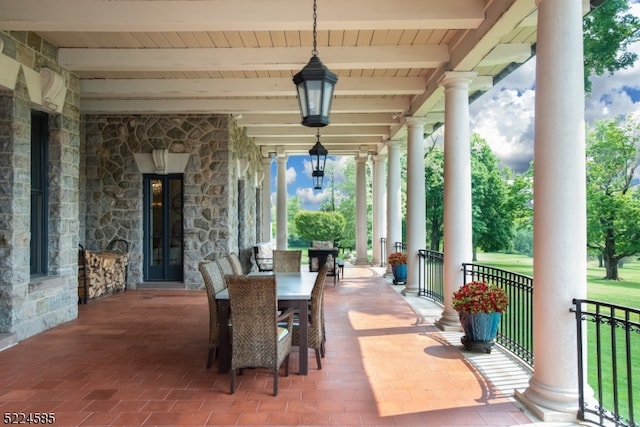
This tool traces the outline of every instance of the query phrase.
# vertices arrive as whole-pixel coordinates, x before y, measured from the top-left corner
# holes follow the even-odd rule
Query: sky
[[[502,163],[517,172],[524,172],[533,158],[535,75],[536,58],[533,57],[470,104],[471,132],[478,134],[489,143],[494,153]],[[618,71],[612,76],[607,74],[592,78],[592,93],[585,101],[585,120],[589,125],[601,119],[634,113],[640,115],[640,57],[633,68]],[[309,156],[290,156],[287,162],[287,187],[289,196],[300,196],[303,209],[317,210],[322,201],[328,197],[328,190],[326,186],[321,190],[313,190],[311,179],[311,166]],[[341,178],[347,158],[328,156],[326,168],[333,167],[337,181]],[[631,13],[640,17],[640,0],[630,0]],[[636,43],[629,48],[640,56],[640,43]],[[272,181],[272,204],[275,205],[275,178]],[[276,162],[272,163],[272,177],[276,176]]]

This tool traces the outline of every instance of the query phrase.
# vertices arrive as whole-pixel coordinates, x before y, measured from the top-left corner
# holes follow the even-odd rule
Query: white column
[[[400,146],[401,141],[397,140],[389,140],[388,145],[387,198],[387,256],[395,251],[394,244],[402,240],[401,194]]]
[[[372,209],[373,213],[372,222],[372,242],[373,252],[372,265],[376,266],[380,266],[382,262],[381,253],[382,251],[380,239],[386,235],[386,214],[385,205],[386,201],[385,170],[386,155],[377,155],[373,157],[373,187],[372,191],[373,203]]]
[[[406,203],[407,219],[407,235],[406,239],[407,267],[407,278],[403,294],[412,293],[417,293],[418,289],[419,269],[419,261],[418,250],[426,248],[425,201],[424,149],[424,118],[414,118],[408,117],[406,123],[408,128],[407,149],[407,199]]]
[[[534,269],[535,285],[533,299],[534,308],[533,339],[535,364],[533,376],[526,391],[518,396],[544,421],[567,422],[574,421],[578,410],[578,387],[575,316],[569,310],[573,298],[586,298],[586,214],[584,113],[582,19],[581,0],[538,0],[538,31],[536,77],[534,162]]]
[[[356,246],[356,254],[355,265],[365,265],[369,264],[367,254],[368,245],[367,238],[368,221],[367,221],[366,178],[366,169],[367,153],[360,153],[356,159]]]
[[[281,149],[277,156],[277,187],[276,228],[276,248],[282,250],[287,250],[287,194],[286,167],[287,157]]]
[[[261,216],[261,221],[262,225],[261,232],[261,242],[268,242],[272,240],[271,219],[271,169],[272,157],[262,158],[263,176],[261,194],[261,205],[262,209]]]
[[[441,84],[445,87],[444,171],[444,262],[443,269],[444,291],[444,306],[442,317],[436,322],[442,329],[452,328],[460,329],[457,312],[452,308],[452,295],[464,282],[462,263],[472,261],[472,216],[471,171],[469,113],[469,86],[476,73],[467,72],[447,72]]]

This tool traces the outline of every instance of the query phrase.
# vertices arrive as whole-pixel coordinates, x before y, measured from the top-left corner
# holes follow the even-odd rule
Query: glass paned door
[[[181,173],[172,175],[144,175],[144,206],[145,210],[144,225],[145,244],[144,251],[145,258],[144,265],[144,280],[149,281],[183,281],[183,211],[182,194],[183,182]]]

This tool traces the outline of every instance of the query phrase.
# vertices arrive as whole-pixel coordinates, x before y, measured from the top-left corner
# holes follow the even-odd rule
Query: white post
[[[263,176],[261,192],[261,205],[262,209],[261,216],[262,220],[261,237],[261,242],[270,242],[272,238],[271,219],[271,169],[272,157],[262,158]]]
[[[575,315],[568,310],[572,305],[572,298],[586,298],[586,181],[584,119],[582,0],[538,0],[538,21],[536,78],[534,164],[534,271],[535,285],[533,298],[534,372],[527,389],[517,396],[544,421],[571,422],[576,418],[579,402]]]
[[[372,236],[373,241],[372,244],[373,250],[372,265],[376,266],[380,266],[383,260],[381,257],[382,248],[381,247],[381,238],[385,236],[386,231],[386,213],[385,206],[386,200],[385,171],[386,155],[377,155],[373,157],[373,187],[372,191],[373,201],[373,210],[372,227],[373,231]]]
[[[276,226],[277,230],[276,243],[276,248],[280,250],[287,250],[287,186],[286,177],[286,167],[287,157],[281,149],[277,157],[277,197]]]
[[[367,231],[368,227],[367,220],[366,180],[366,165],[367,157],[366,153],[360,153],[356,159],[356,254],[355,265],[365,265],[369,264],[367,254],[368,245],[367,238]]]
[[[401,241],[402,237],[401,197],[401,186],[400,179],[401,175],[400,164],[400,140],[389,140],[388,144],[387,199],[387,244],[387,256],[395,251],[394,244]]]
[[[469,111],[469,85],[477,73],[447,72],[441,84],[445,87],[444,176],[444,262],[443,269],[444,291],[444,306],[442,317],[436,322],[441,329],[460,329],[458,313],[452,308],[452,295],[464,282],[462,263],[472,261],[472,210]]]
[[[419,266],[418,250],[426,248],[425,199],[424,146],[424,119],[408,117],[406,121],[408,128],[407,159],[407,231],[406,247],[407,259],[407,278],[403,293],[418,293]]]

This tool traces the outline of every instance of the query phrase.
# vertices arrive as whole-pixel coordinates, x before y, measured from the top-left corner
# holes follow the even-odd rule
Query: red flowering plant
[[[388,258],[388,261],[391,266],[407,264],[407,258],[405,254],[401,252],[395,252],[391,254],[390,254]]]
[[[508,297],[504,290],[495,285],[489,285],[485,282],[478,281],[474,281],[461,286],[453,295],[453,307],[456,311],[473,314],[476,313],[485,313],[504,312],[508,305]]]

